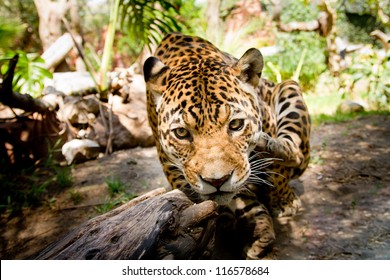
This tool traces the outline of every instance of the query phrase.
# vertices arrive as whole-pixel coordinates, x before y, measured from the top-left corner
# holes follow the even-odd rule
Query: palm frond
[[[125,28],[128,29],[129,33],[133,40],[137,40],[143,45],[149,45],[152,43],[158,44],[162,37],[168,33],[181,30],[180,26],[177,23],[175,16],[179,14],[176,6],[169,1],[163,0],[156,0],[152,1],[144,0],[122,0],[120,4],[120,20],[121,28]]]

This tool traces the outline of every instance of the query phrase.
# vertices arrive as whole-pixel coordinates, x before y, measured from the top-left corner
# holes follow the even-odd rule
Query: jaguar
[[[147,91],[147,102],[148,120],[153,132],[160,161],[167,178],[173,189],[179,188],[195,195],[200,201],[211,200],[237,214],[238,219],[251,226],[253,235],[244,247],[243,254],[246,259],[255,259],[263,257],[275,240],[272,216],[294,215],[301,207],[300,199],[289,185],[290,180],[298,177],[306,170],[310,157],[310,118],[299,84],[291,79],[277,84],[261,77],[264,65],[263,56],[257,48],[250,48],[238,59],[227,53],[220,50],[211,43],[199,37],[185,35],[178,33],[171,33],[164,38],[156,49],[155,54],[146,60],[143,68]]]

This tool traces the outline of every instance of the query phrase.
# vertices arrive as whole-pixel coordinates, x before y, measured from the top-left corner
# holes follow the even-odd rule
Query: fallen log
[[[60,72],[56,73],[53,73],[53,79],[45,79],[44,83],[45,87],[52,86],[58,91],[63,93],[66,95],[86,95],[92,93],[97,93],[97,88],[93,78],[88,72]]]
[[[74,43],[70,34],[69,33],[65,33],[60,37],[52,44],[45,51],[41,56],[45,61],[45,68],[49,69],[53,69],[60,64],[64,60],[67,55],[74,47]]]
[[[109,212],[88,221],[69,233],[63,238],[49,246],[38,255],[37,259],[199,259],[210,258],[214,252],[214,237],[216,229],[217,204],[211,201],[205,201],[198,204],[193,203],[181,190],[175,190],[165,193],[165,189],[156,189]]]

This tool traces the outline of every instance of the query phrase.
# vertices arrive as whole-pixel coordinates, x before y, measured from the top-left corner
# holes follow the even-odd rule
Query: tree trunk
[[[49,0],[34,0],[35,5],[39,16],[39,34],[44,52],[47,51],[63,34],[62,25],[62,21],[69,11],[71,20],[70,23],[71,30],[73,35],[81,38],[81,32],[80,17],[78,13],[78,6],[76,0],[59,0],[55,1]],[[74,51],[72,59],[68,58],[68,62],[64,60],[59,62],[55,70],[57,72],[65,72],[70,71],[71,67],[69,65],[77,65],[80,58],[76,49],[77,48],[72,48]]]
[[[161,188],[155,190],[105,214],[88,221],[69,233],[65,237],[51,245],[40,253],[37,259],[196,259],[209,258],[212,254],[215,230],[217,205],[211,201],[206,201],[195,205],[181,190],[176,190],[165,193],[165,189]]]
[[[56,1],[46,0],[34,0],[35,6],[36,6],[39,18],[39,34],[42,44],[43,50],[46,51],[62,34],[61,26],[62,26],[61,20],[68,10],[67,5],[67,0],[60,0]]]
[[[207,38],[212,42],[216,44],[217,44],[219,39],[220,19],[220,12],[221,0],[208,0],[207,9]]]

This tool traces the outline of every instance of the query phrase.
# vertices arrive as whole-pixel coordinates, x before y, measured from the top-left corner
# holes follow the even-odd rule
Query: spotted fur
[[[288,185],[289,180],[298,176],[306,169],[309,159],[309,145],[310,123],[309,116],[298,84],[292,81],[286,81],[277,85],[260,77],[263,66],[263,57],[257,49],[249,49],[239,60],[219,50],[209,42],[200,38],[187,36],[180,34],[169,34],[162,41],[156,50],[155,57],[151,57],[145,62],[144,72],[147,89],[148,116],[156,141],[159,157],[168,180],[173,188],[188,188],[202,200],[212,199],[221,205],[228,205],[246,225],[252,224],[253,240],[245,247],[244,254],[246,258],[257,258],[262,256],[275,237],[268,209],[277,214],[294,214],[300,207],[299,199]]]

